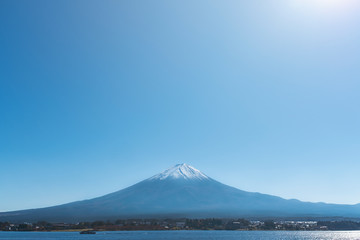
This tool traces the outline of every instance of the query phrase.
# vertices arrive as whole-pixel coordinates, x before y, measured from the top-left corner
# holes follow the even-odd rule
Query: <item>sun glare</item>
[[[352,1],[346,0],[311,0],[313,1],[308,1],[306,2],[311,2],[317,7],[330,10],[342,9],[350,7]]]
[[[345,1],[343,0],[313,0],[312,2],[316,4],[318,4],[324,6],[338,6],[343,4],[347,2],[346,0]]]
[[[346,14],[357,6],[359,6],[359,4],[357,0],[292,0],[293,6],[297,8],[302,9],[308,12],[315,12],[318,14],[332,14],[330,15]]]

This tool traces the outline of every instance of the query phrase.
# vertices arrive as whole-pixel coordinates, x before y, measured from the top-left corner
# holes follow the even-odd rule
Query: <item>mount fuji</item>
[[[43,220],[53,222],[71,222],[118,219],[123,218],[196,218],[219,217],[223,218],[232,217],[250,217],[254,218],[273,217],[309,217],[313,218],[328,217],[360,217],[360,204],[354,205],[348,205],[302,202],[298,200],[288,200],[278,197],[259,193],[247,192],[221,183],[209,177],[193,167],[186,164],[179,164],[163,172],[122,190],[93,199],[69,203],[52,207],[0,213],[0,221],[21,222],[25,221],[32,222]]]

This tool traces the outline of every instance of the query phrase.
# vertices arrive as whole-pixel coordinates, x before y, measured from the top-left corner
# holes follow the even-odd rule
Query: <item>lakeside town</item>
[[[303,231],[325,231],[330,230],[334,231],[339,230],[360,230],[360,221],[292,221],[288,220],[284,221],[274,220],[257,221],[242,219],[220,219],[210,218],[208,219],[166,219],[162,220],[156,219],[133,219],[110,221],[102,221],[71,223],[52,223],[41,221],[34,223],[25,222],[18,224],[6,222],[0,222],[0,231],[80,231],[88,229],[96,231],[126,231],[149,230],[241,230],[245,231],[260,230],[272,230]]]

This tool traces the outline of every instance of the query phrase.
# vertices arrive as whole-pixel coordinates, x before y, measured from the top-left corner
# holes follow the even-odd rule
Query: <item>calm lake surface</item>
[[[51,240],[82,240],[86,239],[97,240],[223,240],[238,240],[247,239],[251,240],[256,239],[266,239],[285,240],[289,239],[300,240],[308,240],[312,239],[319,240],[331,240],[335,239],[354,240],[360,240],[360,231],[340,231],[334,232],[330,231],[322,232],[308,232],[272,231],[117,231],[115,232],[99,232],[94,235],[81,235],[77,232],[0,232],[0,239],[3,240]]]
[[[312,239],[319,240],[333,240],[337,239],[352,240],[360,240],[360,231],[340,231],[334,232],[330,231],[322,232],[315,232],[265,231],[116,231],[114,232],[99,232],[94,235],[81,235],[77,232],[0,232],[0,240],[71,240],[82,240],[86,239],[97,240],[238,240],[247,239],[251,240],[256,239],[265,239],[286,240],[290,239],[299,240],[308,240]]]

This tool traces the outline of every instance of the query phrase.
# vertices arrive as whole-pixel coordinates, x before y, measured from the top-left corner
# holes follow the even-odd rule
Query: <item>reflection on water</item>
[[[119,231],[115,232],[99,232],[94,235],[81,235],[77,232],[0,232],[0,240],[71,240],[81,240],[85,239],[96,240],[240,240],[244,239],[249,240],[266,239],[285,240],[289,239],[294,240],[308,240],[312,239],[319,240],[360,240],[360,231],[340,231],[334,232],[330,231],[322,232],[276,231]]]

